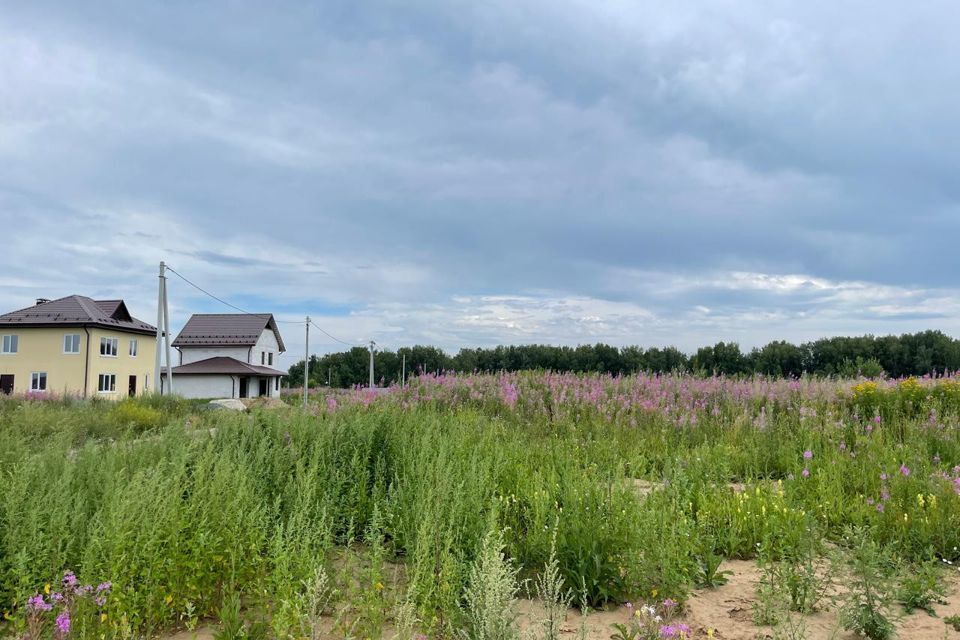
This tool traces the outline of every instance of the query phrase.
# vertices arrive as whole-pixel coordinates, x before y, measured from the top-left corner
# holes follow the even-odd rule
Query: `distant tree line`
[[[498,346],[494,348],[461,349],[454,357],[433,346],[404,347],[395,351],[377,351],[375,361],[375,378],[378,385],[400,380],[402,362],[405,355],[408,377],[424,372],[491,372],[541,369],[565,372],[595,372],[612,374],[685,372],[699,374],[798,376],[803,374],[853,376],[857,375],[876,376],[885,374],[896,377],[960,370],[960,341],[936,330],[898,336],[831,337],[795,345],[785,341],[776,341],[744,353],[736,342],[722,342],[700,348],[691,356],[674,347],[614,347],[606,344],[584,345],[575,347],[540,345]],[[348,351],[310,357],[310,386],[348,387],[367,383],[370,351],[363,347],[355,347]],[[304,364],[302,360],[290,367],[286,382],[290,386],[301,386]]]

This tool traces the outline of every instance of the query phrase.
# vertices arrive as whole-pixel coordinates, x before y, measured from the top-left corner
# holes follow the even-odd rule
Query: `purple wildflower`
[[[812,451],[810,450],[805,450],[803,453],[803,458],[806,460],[812,459],[813,455]]]
[[[884,482],[888,481],[887,480],[887,474],[883,473],[881,473],[880,476],[880,480]]]
[[[883,513],[885,510],[885,505],[881,502],[876,505],[876,508],[878,512]]]
[[[801,473],[802,477],[806,478],[809,477],[810,473],[809,469],[808,468],[804,468]]]
[[[37,593],[32,597],[27,600],[27,607],[32,610],[37,611],[47,611],[51,610],[53,605],[46,602],[41,594]]]
[[[77,585],[78,581],[73,571],[68,570],[63,575],[62,582],[65,587],[74,587]]]
[[[96,591],[98,593],[102,593],[104,592],[109,593],[112,587],[112,583],[109,581],[98,584]]]
[[[69,634],[71,622],[70,621],[69,613],[64,612],[57,616],[55,623],[58,630],[63,636]]]
[[[659,630],[662,638],[670,639],[675,638],[685,638],[689,637],[690,631],[690,627],[682,623],[674,624],[661,626]]]
[[[874,418],[874,422],[877,424],[880,424],[881,422],[881,417],[880,415],[876,415]]]
[[[900,472],[904,477],[909,476],[911,472],[909,468],[904,464],[902,464],[900,468]]]

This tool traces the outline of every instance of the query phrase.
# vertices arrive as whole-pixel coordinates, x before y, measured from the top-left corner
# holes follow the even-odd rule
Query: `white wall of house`
[[[240,398],[240,378],[247,377],[248,390],[246,397],[251,398],[260,397],[260,379],[265,380],[267,388],[266,397],[279,397],[277,377],[244,376],[221,374],[174,374],[174,394],[189,398]],[[165,383],[165,394],[169,390]]]
[[[182,355],[182,362],[178,361],[175,356],[173,358],[175,367],[180,364],[187,364],[215,357],[231,357],[243,362],[248,362],[248,356],[250,352],[250,346],[235,347],[225,346],[223,347],[180,347],[180,351]],[[257,361],[255,364],[259,364],[259,355],[256,355]]]
[[[186,398],[212,398],[216,399],[236,397],[239,392],[237,382],[228,375],[206,375],[174,374],[173,383],[173,392]],[[170,392],[164,376],[164,385],[165,393]]]
[[[261,334],[253,349],[250,363],[255,365],[270,366],[274,368],[279,368],[279,344],[273,331],[269,329],[265,329]],[[269,356],[262,354],[269,354],[273,353],[273,363],[271,366]]]

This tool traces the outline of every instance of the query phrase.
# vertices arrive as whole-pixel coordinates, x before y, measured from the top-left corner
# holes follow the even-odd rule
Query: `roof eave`
[[[141,335],[156,336],[156,328],[150,328],[122,327],[103,323],[79,321],[75,322],[71,321],[59,322],[34,322],[0,321],[0,330],[12,328],[82,328],[89,327],[107,329],[125,333],[135,333]]]

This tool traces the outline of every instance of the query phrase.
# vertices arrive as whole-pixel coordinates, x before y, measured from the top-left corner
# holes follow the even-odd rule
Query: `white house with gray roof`
[[[172,369],[174,393],[189,398],[246,398],[279,396],[281,377],[286,374],[274,367],[279,366],[279,355],[286,350],[272,314],[193,314],[172,344],[177,350],[179,364]],[[162,379],[165,394],[169,386],[164,372]]]

